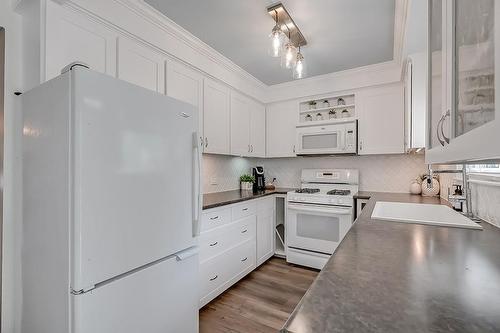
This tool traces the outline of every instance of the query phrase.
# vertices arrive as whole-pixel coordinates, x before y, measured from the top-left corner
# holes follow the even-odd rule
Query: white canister
[[[422,196],[435,196],[439,195],[440,189],[440,184],[438,180],[434,178],[433,177],[432,183],[432,187],[430,188],[429,189],[427,179],[424,179],[421,184]]]

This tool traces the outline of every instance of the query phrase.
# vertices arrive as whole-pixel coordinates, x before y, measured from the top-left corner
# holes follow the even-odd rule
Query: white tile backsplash
[[[392,192],[409,192],[409,183],[420,174],[426,172],[423,155],[383,155],[361,156],[313,157],[278,158],[272,159],[263,159],[210,155],[204,155],[204,193],[239,189],[239,176],[246,172],[250,172],[251,167],[257,165],[264,166],[267,181],[277,177],[277,187],[298,187],[300,183],[300,171],[305,168],[349,168],[358,169],[360,173],[360,190],[369,191]],[[215,178],[217,185],[209,184]]]

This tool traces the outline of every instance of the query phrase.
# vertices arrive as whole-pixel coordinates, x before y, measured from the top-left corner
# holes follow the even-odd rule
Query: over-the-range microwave
[[[296,155],[326,155],[349,154],[357,154],[357,120],[342,123],[338,123],[325,125],[311,125],[309,126],[301,124],[296,127]]]

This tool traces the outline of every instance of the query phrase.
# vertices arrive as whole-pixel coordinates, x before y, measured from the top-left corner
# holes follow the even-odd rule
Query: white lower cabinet
[[[203,212],[201,233],[199,238],[200,256],[200,308],[205,305],[272,256],[274,252],[274,216],[275,196],[268,197],[251,200],[218,208],[210,209]]]
[[[257,256],[257,267],[274,255],[275,247],[274,241],[275,239],[275,234],[274,230],[275,226],[275,197],[260,199],[257,204],[257,224],[256,228]]]

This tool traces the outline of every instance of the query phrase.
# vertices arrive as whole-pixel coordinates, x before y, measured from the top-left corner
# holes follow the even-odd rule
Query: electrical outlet
[[[217,178],[214,176],[213,175],[210,179],[210,185],[215,185],[219,184],[217,182]]]

